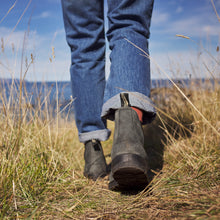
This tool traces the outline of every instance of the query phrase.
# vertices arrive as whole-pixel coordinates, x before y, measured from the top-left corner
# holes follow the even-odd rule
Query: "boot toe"
[[[112,162],[112,172],[114,180],[120,185],[120,188],[129,189],[141,189],[145,188],[148,184],[148,180],[147,173],[148,169],[147,162],[143,158],[138,155],[132,154],[125,154],[121,155],[118,155]]]

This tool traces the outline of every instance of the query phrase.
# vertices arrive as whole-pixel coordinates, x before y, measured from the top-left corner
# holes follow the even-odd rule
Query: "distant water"
[[[58,101],[58,105],[60,110],[67,111],[71,111],[73,110],[71,89],[71,85],[69,81],[49,82],[34,82],[24,81],[22,88],[22,103],[28,104],[34,107],[39,106],[39,103],[42,103],[42,108],[45,106],[46,100],[48,105],[49,104],[51,109],[57,109],[57,99]],[[19,101],[19,91],[20,81],[15,79],[16,80],[8,79],[0,79],[0,93],[2,98],[0,100],[0,106],[4,100],[4,102],[8,102],[9,98],[13,98],[13,103],[16,105]],[[193,85],[195,89],[199,87],[199,88],[203,87],[207,89],[214,89],[214,80],[208,80],[209,84],[204,82],[208,81],[205,79],[176,79],[173,81],[179,85],[177,86],[184,87],[189,87]],[[159,80],[152,80],[151,87],[153,88],[172,87],[172,83],[169,80],[163,79]],[[217,81],[220,83],[220,80]]]
[[[22,85],[22,105],[28,105],[34,108],[39,109],[44,109],[46,106],[52,113],[56,113],[57,105],[59,106],[59,111],[66,112],[73,112],[73,106],[72,101],[73,103],[71,92],[71,86],[70,82],[66,82],[62,81],[58,82],[34,82],[24,81]],[[8,79],[0,79],[0,93],[2,98],[0,98],[0,106],[3,102],[8,103],[11,99],[14,106],[19,103],[20,89],[20,80],[14,79],[16,80]]]

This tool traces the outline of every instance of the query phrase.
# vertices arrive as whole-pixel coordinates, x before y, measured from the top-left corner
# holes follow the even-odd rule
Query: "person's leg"
[[[101,111],[103,103],[104,90],[105,86],[105,46],[104,25],[103,4],[103,0],[62,0],[63,15],[66,34],[66,38],[71,50],[71,68],[70,68],[73,98],[75,119],[79,135],[79,140],[85,144],[85,150],[84,154],[85,164],[84,175],[95,180],[99,177],[106,175],[107,169],[106,163],[100,142],[108,139],[110,132],[106,127],[106,121],[101,118]]]
[[[110,134],[110,131],[106,129],[106,124],[105,120],[101,119],[101,111],[103,103],[104,90],[105,86],[105,44],[104,23],[103,0],[62,0],[62,4],[65,30],[66,32],[66,38],[71,50],[71,66],[70,70],[71,76],[72,90],[74,102],[74,109],[75,119],[79,134],[79,140],[84,143],[89,140],[94,139],[101,141],[107,140]]]
[[[114,110],[115,110],[121,107],[120,97],[119,94],[124,92],[129,93],[130,104],[133,106],[143,110],[143,124],[150,122],[155,115],[155,111],[149,98],[151,81],[150,80],[150,63],[149,59],[141,55],[142,53],[140,50],[126,40],[127,39],[148,53],[148,42],[150,25],[153,6],[153,0],[108,0],[108,9],[109,29],[107,35],[111,51],[110,59],[111,61],[111,65],[110,74],[106,84],[104,99],[104,103],[102,111],[102,116],[105,118],[114,119]]]
[[[150,92],[150,63],[149,59],[141,55],[141,51],[127,41],[129,41],[148,52],[148,46],[149,30],[153,5],[153,0],[108,0],[109,12],[108,10],[109,25],[108,38],[111,51],[110,60],[111,58],[111,66],[110,75],[107,81],[104,100],[105,102],[103,106],[102,117],[115,120],[115,128],[112,152],[111,176],[109,188],[114,189],[115,187],[126,188],[142,188],[146,186],[148,182],[147,173],[148,172],[147,157],[144,147],[144,139],[142,127],[139,118],[141,111],[143,112],[142,124],[150,122],[155,116],[155,111],[149,98]],[[136,107],[137,109],[133,109],[130,107]]]

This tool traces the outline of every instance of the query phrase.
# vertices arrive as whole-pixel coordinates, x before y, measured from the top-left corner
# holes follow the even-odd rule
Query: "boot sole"
[[[115,157],[112,162],[112,169],[113,177],[118,184],[120,189],[128,190],[139,189],[143,189],[148,185],[147,170],[148,172],[147,165],[147,161],[138,155],[134,154],[123,154]]]
[[[86,178],[91,179],[94,181],[95,181],[99,178],[104,178],[107,174],[107,172],[104,172],[97,175],[98,174],[90,174],[83,172],[85,173],[83,173]]]

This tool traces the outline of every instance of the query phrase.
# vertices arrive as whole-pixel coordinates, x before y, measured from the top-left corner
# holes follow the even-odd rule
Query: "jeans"
[[[110,135],[110,131],[106,128],[106,119],[110,119],[114,120],[114,111],[121,107],[120,94],[125,92],[129,94],[130,105],[143,110],[143,125],[149,122],[155,117],[155,110],[149,97],[150,93],[150,63],[149,59],[141,55],[141,51],[125,39],[127,39],[148,53],[148,45],[149,31],[153,5],[153,0],[108,0],[108,11],[107,15],[109,24],[109,28],[106,35],[108,40],[111,51],[110,57],[111,65],[109,78],[105,78],[105,38],[104,15],[104,0],[62,0],[63,16],[67,42],[71,50],[71,65],[70,70],[73,98],[75,98],[74,105],[74,111],[76,124],[78,129],[80,142],[85,142],[92,139],[104,141],[108,139]]]

